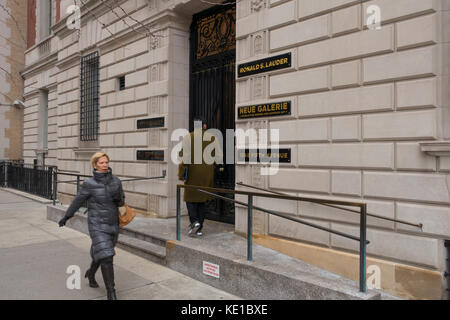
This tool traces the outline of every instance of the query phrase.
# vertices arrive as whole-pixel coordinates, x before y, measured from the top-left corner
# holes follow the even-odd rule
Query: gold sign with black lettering
[[[284,54],[283,54],[263,59],[258,60],[251,62],[238,65],[238,77],[242,77],[256,74],[276,70],[291,67],[291,53],[289,52]]]
[[[238,119],[242,119],[264,117],[280,116],[287,115],[291,115],[291,101],[284,101],[282,102],[278,102],[248,106],[244,106],[238,107]]]
[[[282,148],[273,151],[270,149],[263,150],[257,149],[241,149],[237,150],[237,157],[239,162],[244,162],[249,163],[247,162],[265,163],[272,162],[287,163],[291,163],[291,148]]]

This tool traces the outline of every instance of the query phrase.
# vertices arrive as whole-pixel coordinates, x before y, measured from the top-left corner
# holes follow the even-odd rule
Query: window
[[[48,36],[50,35],[50,33],[52,22],[52,5],[51,0],[41,0],[39,9],[40,13],[39,12],[40,18],[40,39],[42,40]]]
[[[81,58],[81,82],[80,115],[80,141],[95,141],[98,139],[99,105],[99,59],[98,52],[94,52]]]
[[[48,98],[49,92],[46,90],[40,90],[39,102],[38,121],[38,148],[45,151],[48,147]]]
[[[119,90],[121,91],[125,89],[125,76],[122,76],[118,78],[119,86]]]

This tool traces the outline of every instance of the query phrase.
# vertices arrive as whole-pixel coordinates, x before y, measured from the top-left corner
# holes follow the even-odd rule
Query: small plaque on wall
[[[264,150],[250,149],[239,149],[237,157],[239,162],[253,162],[262,163],[271,161],[272,162],[276,162],[277,159],[279,163],[291,163],[291,148],[281,148],[273,152],[271,149]]]
[[[238,119],[243,119],[263,117],[281,116],[286,115],[291,115],[291,101],[282,101],[284,102],[279,102],[263,104],[247,106],[238,107]]]
[[[137,160],[145,160],[160,161],[164,161],[164,150],[137,150]]]
[[[165,125],[165,118],[163,117],[156,117],[158,118],[153,118],[143,119],[137,120],[137,129],[155,128],[164,127]]]
[[[291,53],[289,52],[287,53],[271,57],[250,62],[238,65],[238,77],[242,77],[262,73],[291,67]]]

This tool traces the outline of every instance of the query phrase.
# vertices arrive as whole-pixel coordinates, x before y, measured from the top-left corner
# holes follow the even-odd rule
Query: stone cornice
[[[421,150],[429,155],[440,157],[450,157],[450,141],[436,141],[434,142],[424,142],[420,143],[421,149]]]
[[[42,67],[46,67],[52,62],[56,62],[57,58],[58,52],[54,52],[50,54],[49,54],[30,65],[26,66],[20,73],[24,78],[28,76],[30,76],[34,73],[40,72]]]

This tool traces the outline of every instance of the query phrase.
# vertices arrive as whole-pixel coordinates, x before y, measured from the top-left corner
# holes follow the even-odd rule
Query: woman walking
[[[74,216],[75,213],[87,199],[88,206],[88,228],[92,243],[90,251],[92,262],[85,275],[89,280],[89,285],[94,288],[98,287],[95,277],[95,273],[100,266],[107,293],[108,300],[116,300],[113,263],[113,256],[116,254],[114,248],[117,242],[119,230],[118,207],[123,206],[125,197],[123,191],[121,181],[116,177],[112,175],[112,171],[109,167],[109,157],[106,153],[98,152],[92,156],[91,161],[93,169],[93,177],[86,180],[82,185],[79,193],[75,198],[67,210],[65,215],[59,222],[60,227],[64,226],[68,219]]]

